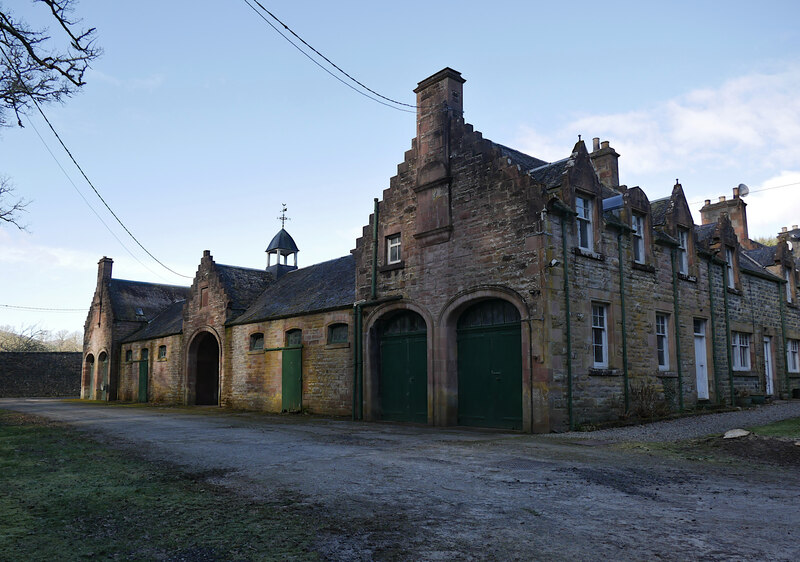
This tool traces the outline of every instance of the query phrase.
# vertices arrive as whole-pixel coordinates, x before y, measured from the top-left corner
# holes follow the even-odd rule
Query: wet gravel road
[[[799,415],[795,402],[765,407],[743,416],[690,418],[667,423],[647,425],[645,438],[631,428],[577,435],[537,436],[481,431],[226,412],[216,409],[129,407],[27,399],[1,399],[0,408],[41,415],[71,424],[100,440],[162,462],[167,461],[187,471],[208,474],[212,481],[254,498],[288,498],[324,523],[315,548],[323,559],[338,560],[728,560],[800,560],[800,472],[796,468],[689,460],[630,445],[608,444],[619,439],[663,440],[682,431],[720,432],[733,427],[762,423],[766,415],[791,417]]]

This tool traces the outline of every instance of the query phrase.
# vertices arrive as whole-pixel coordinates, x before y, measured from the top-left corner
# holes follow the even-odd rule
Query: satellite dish
[[[743,198],[744,197],[748,195],[750,191],[748,186],[742,183],[738,184],[739,196]]]

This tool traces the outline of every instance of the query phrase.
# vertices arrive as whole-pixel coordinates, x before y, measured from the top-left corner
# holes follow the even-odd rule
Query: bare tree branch
[[[31,202],[23,199],[14,200],[13,194],[14,188],[8,179],[0,175],[0,220],[0,224],[7,223],[15,226],[21,230],[27,230],[27,225],[22,224],[20,220],[20,213],[26,212],[26,208]]]
[[[69,18],[74,0],[32,0],[47,6],[59,29],[58,37],[51,37],[46,30],[34,30],[21,20],[15,19],[10,11],[0,4],[0,46],[3,52],[0,56],[0,126],[8,124],[4,116],[4,110],[12,110],[16,117],[17,124],[22,126],[20,116],[30,109],[31,99],[40,102],[61,101],[85,84],[83,77],[91,62],[101,54],[101,50],[95,45],[95,29],[82,30],[77,28],[80,22]]]

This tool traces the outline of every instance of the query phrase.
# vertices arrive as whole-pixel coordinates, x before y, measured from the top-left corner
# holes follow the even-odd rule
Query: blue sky
[[[800,220],[800,4],[793,2],[481,2],[366,2],[261,2],[345,70],[384,95],[413,104],[416,83],[448,65],[464,75],[464,118],[488,138],[549,161],[567,157],[578,135],[608,139],[620,154],[621,183],[641,186],[652,200],[668,195],[678,177],[696,213],[703,200],[731,194],[732,187],[745,182],[753,192],[747,199],[751,236],[770,235]],[[99,191],[135,235],[158,259],[185,275],[193,276],[205,248],[221,263],[264,268],[266,245],[278,229],[281,203],[289,205],[287,228],[299,245],[301,266],[347,254],[414,136],[414,115],[389,109],[352,92],[311,63],[256,16],[244,2],[80,0],[76,14],[96,30],[105,55],[96,62],[80,95],[44,109]],[[114,277],[180,284],[192,282],[166,272],[136,247],[90,191],[39,117],[32,115],[25,127],[0,130],[0,173],[11,178],[19,194],[33,201],[26,217],[30,233],[0,228],[0,304],[50,308],[88,308],[95,284],[97,262],[103,255],[114,258]],[[32,312],[0,308],[0,325],[82,330],[85,313]],[[34,26],[48,25],[45,9],[21,0],[0,0]],[[36,134],[35,127],[78,188],[136,259],[108,232],[82,200]]]

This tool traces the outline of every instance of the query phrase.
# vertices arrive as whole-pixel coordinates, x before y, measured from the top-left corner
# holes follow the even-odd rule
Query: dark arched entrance
[[[425,320],[417,313],[407,310],[394,314],[380,326],[380,367],[379,388],[381,411],[381,418],[385,420],[427,423],[428,419],[427,388],[427,334]]]
[[[459,318],[457,326],[458,358],[458,423],[464,425],[513,429],[522,429],[522,366],[520,313],[512,304],[499,298],[482,301],[467,308]]]
[[[84,393],[84,399],[93,399],[93,390],[95,379],[95,357],[90,353],[86,358],[85,362],[84,371],[85,388]]]
[[[195,385],[195,398],[194,403],[198,405],[218,405],[219,401],[219,346],[215,337],[210,332],[201,332],[194,340],[190,349],[190,364],[193,368]]]

